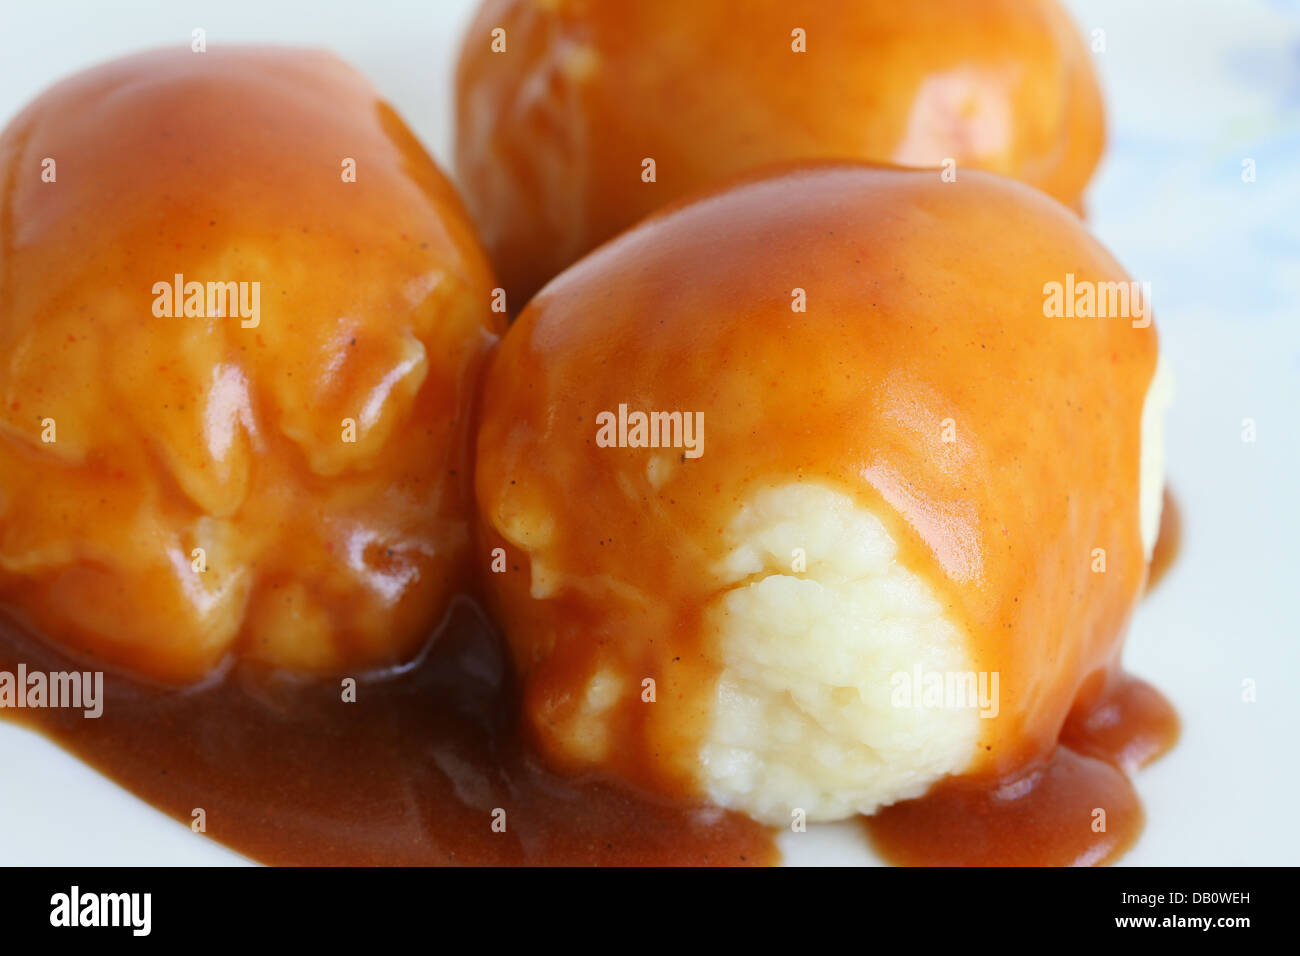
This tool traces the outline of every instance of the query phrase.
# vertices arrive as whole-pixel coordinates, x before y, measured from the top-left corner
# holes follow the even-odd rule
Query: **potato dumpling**
[[[1050,750],[1072,704],[1116,658],[1155,536],[1163,477],[1160,423],[1167,395],[1147,300],[1069,209],[1027,186],[978,171],[947,184],[933,173],[828,162],[752,179],[661,212],[574,265],[534,298],[505,337],[485,379],[476,478],[488,581],[522,678],[524,720],[547,758],[565,771],[611,773],[658,792],[711,801],[784,826],[799,809],[811,820],[838,818],[918,795],[947,774],[1010,774]],[[1134,293],[1127,315],[1054,314],[1052,283]],[[929,697],[936,674],[941,688],[978,689],[978,698]]]
[[[482,362],[501,328],[491,310],[492,277],[458,197],[398,117],[356,72],[327,53],[270,48],[218,48],[136,55],[76,75],[42,94],[0,134],[0,563],[0,606],[53,640],[107,663],[167,681],[198,680],[231,653],[307,673],[392,665],[413,653],[437,623],[461,578],[469,544],[469,403]]]
[[[672,199],[762,164],[819,158],[852,159],[915,166],[987,169],[1023,180],[1076,207],[1104,146],[1104,111],[1089,52],[1057,0],[821,0],[791,3],[787,0],[487,0],[465,36],[458,69],[456,166],[469,206],[516,312],[542,284],[580,256]]]

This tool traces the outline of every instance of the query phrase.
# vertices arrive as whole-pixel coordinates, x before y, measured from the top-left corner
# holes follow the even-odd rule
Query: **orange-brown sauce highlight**
[[[565,863],[771,863],[777,859],[771,831],[734,814],[642,795],[594,776],[565,779],[544,768],[518,730],[520,705],[511,666],[495,631],[469,603],[461,602],[425,658],[396,677],[361,682],[356,703],[343,703],[337,682],[292,682],[238,669],[220,683],[187,690],[166,690],[107,674],[104,715],[88,721],[79,710],[3,710],[0,715],[33,726],[164,812],[188,824],[194,807],[205,808],[208,836],[263,862],[308,864]],[[895,860],[933,862],[935,834],[949,834],[971,862],[1098,862],[1119,853],[1141,826],[1137,801],[1118,769],[1167,746],[1175,730],[1166,708],[1136,685],[1118,682],[1077,708],[1053,757],[1027,771],[1036,785],[1007,813],[1006,783],[991,776],[945,784],[926,797],[886,811],[873,826],[879,846]],[[52,645],[7,625],[0,629],[0,669],[73,670],[79,665]],[[823,291],[844,302],[846,314],[868,314],[852,304],[901,301],[913,286],[898,280],[887,288],[867,288],[848,268],[827,268]],[[1081,854],[1072,822],[1084,807],[1108,806],[1110,842]],[[1117,639],[1127,604],[1116,598],[1098,614],[1098,646]],[[1004,407],[986,384],[982,396],[952,395],[953,403],[982,401],[976,421],[997,422]],[[871,245],[870,229],[835,239],[836,262],[857,262],[857,244]],[[960,357],[969,344],[948,325],[922,330]],[[1116,549],[1115,575],[1140,575],[1131,543]],[[1036,645],[1023,647],[1004,670],[1035,674]],[[1009,559],[995,569],[1004,584],[1024,580],[1025,568]],[[993,354],[977,357],[994,371],[1015,373],[1023,366]],[[823,461],[826,437],[803,437],[807,461]],[[677,650],[689,649],[694,630],[675,617]],[[1110,273],[1097,253],[1084,256],[1079,271]],[[836,345],[802,335],[811,358]],[[942,306],[947,287],[935,281],[934,315],[949,314]],[[490,827],[496,808],[506,810],[507,830],[499,834]],[[1129,363],[1140,372],[1154,356],[1154,343]],[[923,269],[931,254],[918,246],[909,268]],[[910,445],[897,453],[902,462],[925,460]],[[795,368],[831,368],[826,361],[791,362]],[[811,250],[822,230],[808,228],[803,243]],[[786,354],[779,337],[767,345],[776,359]],[[789,447],[767,453],[788,467]],[[998,818],[982,829],[971,825],[981,814]],[[1052,721],[1038,719],[1033,730],[1054,733]],[[787,443],[797,443],[796,429],[777,429]],[[840,462],[844,474],[857,473],[862,462]],[[1018,521],[1022,531],[1036,524],[1028,510]],[[246,207],[230,197],[232,221]],[[1023,609],[995,611],[1018,621]],[[648,719],[640,706],[627,708],[639,721]],[[699,685],[686,677],[675,677],[681,687]],[[786,321],[788,302],[773,308]],[[1043,621],[1060,608],[1039,608]],[[870,342],[858,346],[868,357],[876,346]],[[1109,471],[1098,463],[1098,487]],[[1045,213],[1036,227],[1054,227]],[[900,378],[897,396],[911,396]],[[999,586],[1002,595],[1029,592]],[[1097,392],[1098,420],[1106,394]]]
[[[1140,414],[1157,359],[1156,330],[1122,321],[1045,318],[1044,277],[1071,275],[1122,281],[1124,270],[1061,206],[1021,186],[975,173],[945,185],[928,173],[822,163],[749,180],[653,217],[557,278],[531,302],[502,343],[486,376],[475,489],[490,543],[506,549],[510,570],[487,578],[533,706],[524,708],[547,752],[589,766],[616,765],[621,774],[675,794],[681,767],[665,767],[664,754],[693,756],[705,734],[719,658],[710,651],[714,635],[686,622],[716,600],[722,579],[709,573],[729,552],[725,529],[738,508],[766,488],[805,482],[841,491],[878,516],[899,547],[898,563],[931,584],[952,620],[970,637],[971,670],[1000,674],[1001,700],[997,719],[983,721],[969,775],[1005,777],[1049,755],[1086,678],[1115,664],[1147,569],[1139,530]],[[648,453],[612,451],[595,442],[595,416],[624,402],[635,408],[701,410],[709,434],[701,458],[665,455],[658,480],[647,477]],[[634,693],[609,708],[610,746],[592,756],[582,746],[583,686],[608,670],[630,685],[648,675],[658,681],[660,700],[650,711]],[[809,289],[808,312],[792,313],[789,288]],[[959,441],[944,444],[939,424],[951,415]],[[688,665],[705,678],[678,679]]]
[[[359,74],[328,53],[258,47],[219,47],[205,54],[159,50],[103,64],[53,86],[0,131],[0,601],[56,640],[128,670],[175,683],[196,682],[230,652],[292,670],[322,674],[385,667],[411,658],[462,585],[469,565],[470,395],[502,320],[488,306],[494,282],[454,190],[393,111]],[[211,315],[184,314],[185,293],[159,309],[159,290],[241,282],[260,302],[253,326],[207,294]],[[40,157],[59,157],[57,182],[39,180]],[[364,170],[356,182],[343,182],[340,161],[346,155]],[[202,578],[188,570],[195,547],[205,551]]]
[[[875,850],[889,861],[898,865],[1095,865],[1113,862],[1134,844],[1144,825],[1144,813],[1128,774],[1160,757],[1176,743],[1181,727],[1176,713],[1160,692],[1146,682],[1115,670],[1105,675],[1104,686],[1072,710],[1058,743],[1046,760],[1029,767],[1023,775],[1012,779],[959,778],[941,783],[920,799],[899,803],[863,820]],[[1180,553],[1183,537],[1183,514],[1173,493],[1166,487],[1158,536],[1148,571],[1147,592],[1169,571]],[[1104,829],[1097,826],[1097,809],[1105,810]]]
[[[771,864],[778,860],[770,831],[744,817],[709,807],[683,807],[651,802],[627,790],[595,779],[565,780],[545,770],[516,733],[517,702],[509,662],[493,629],[469,601],[458,603],[426,656],[408,671],[381,681],[359,681],[356,703],[344,703],[336,682],[276,682],[248,673],[233,672],[222,684],[186,691],[157,689],[108,674],[102,717],[87,720],[79,709],[0,709],[0,716],[30,725],[169,816],[188,824],[194,807],[204,808],[208,836],[263,863],[288,865]],[[7,623],[0,632],[0,670],[72,670],[79,664]],[[491,829],[496,808],[505,809],[506,832]]]
[[[1181,726],[1172,705],[1151,685],[1116,669],[1104,674],[1101,689],[1087,688],[1063,727],[1058,744],[1044,760],[1029,766],[1023,774],[1010,779],[956,778],[940,783],[922,798],[890,806],[863,821],[876,852],[895,865],[1095,865],[1113,862],[1134,844],[1146,819],[1128,774],[1165,754],[1177,741]],[[1159,532],[1148,571],[1147,592],[1169,571],[1180,553],[1183,537],[1183,515],[1173,492],[1165,488]],[[1098,823],[1097,810],[1105,811],[1103,830]]]
[[[1127,773],[1163,754],[1177,740],[1179,723],[1171,706],[1150,684],[1117,672],[1107,677],[1107,687],[1097,699],[1071,713],[1056,748],[1045,758],[1010,779],[958,777],[943,781],[922,798],[889,806],[864,821],[876,851],[896,865],[1095,865],[1113,862],[1135,842],[1144,825],[1143,809]]]
[[[1105,123],[1096,76],[1077,29],[1057,0],[931,0],[922,4],[886,0],[827,0],[799,5],[798,25],[814,43],[815,55],[791,55],[789,4],[770,2],[659,0],[654,3],[537,3],[532,0],[498,0],[483,5],[461,51],[457,72],[457,172],[496,268],[516,307],[581,254],[667,203],[695,190],[768,164],[820,158],[848,158],[937,168],[953,157],[960,169],[985,169],[1023,180],[1069,204],[1076,204],[1102,152]],[[478,40],[497,26],[509,32],[511,53],[502,57]],[[657,159],[656,180],[650,185],[636,175],[645,156]]]
[[[103,717],[87,721],[79,710],[0,710],[0,716],[34,728],[164,813],[189,824],[194,807],[205,808],[209,836],[263,863],[313,865],[563,864],[706,865],[774,864],[779,860],[773,832],[735,813],[654,803],[613,783],[564,779],[546,771],[519,734],[514,676],[498,635],[473,603],[461,601],[422,660],[398,676],[359,685],[356,703],[344,704],[334,683],[284,682],[277,685],[238,671],[221,684],[190,691],[165,691],[108,674]],[[1051,757],[1013,780],[959,778],[938,785],[925,797],[886,808],[864,822],[877,852],[894,864],[1056,865],[1110,863],[1132,845],[1142,830],[1144,812],[1125,773],[1156,758],[1175,742],[1179,725],[1170,705],[1147,683],[1118,674],[1070,717]],[[7,622],[0,622],[0,670],[69,670],[78,663]],[[507,810],[507,832],[492,832],[491,813],[497,806]],[[1156,551],[1176,552],[1163,538],[1178,521],[1166,517]],[[1106,832],[1092,829],[1097,807],[1106,810]],[[1167,494],[1165,515],[1178,514]]]

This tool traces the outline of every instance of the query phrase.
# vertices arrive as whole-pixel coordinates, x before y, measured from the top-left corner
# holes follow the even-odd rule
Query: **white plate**
[[[1183,738],[1175,751],[1137,776],[1149,824],[1125,864],[1298,864],[1296,735],[1300,730],[1300,620],[1295,599],[1300,545],[1300,306],[1300,11],[1293,5],[1250,0],[1079,0],[1072,4],[1083,32],[1104,31],[1105,50],[1093,53],[1107,90],[1112,142],[1088,201],[1094,230],[1138,279],[1151,282],[1161,337],[1178,379],[1178,397],[1169,421],[1170,477],[1186,516],[1185,547],[1173,571],[1137,614],[1127,652],[1128,666],[1169,694],[1183,718]],[[210,42],[253,41],[331,47],[368,75],[447,168],[454,50],[473,5],[465,0],[358,2],[227,0],[196,2],[0,3],[0,125],[49,83],[93,63],[147,47],[188,44],[192,29],[202,26]],[[40,737],[0,721],[0,864],[226,864],[247,861],[155,811]],[[875,863],[856,825],[839,825],[783,838],[791,863]],[[1244,159],[1256,161],[1257,181],[1241,181]],[[1256,442],[1242,442],[1242,420],[1256,422]],[[1257,702],[1242,701],[1245,680],[1256,682]]]

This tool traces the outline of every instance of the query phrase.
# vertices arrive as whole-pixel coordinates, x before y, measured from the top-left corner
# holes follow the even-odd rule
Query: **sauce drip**
[[[496,547],[505,553],[506,571],[483,579],[521,669],[528,718],[548,759],[606,769],[673,796],[696,770],[693,744],[710,734],[711,689],[726,663],[712,642],[730,630],[717,608],[744,589],[720,569],[751,545],[735,519],[771,489],[830,488],[876,516],[897,546],[897,566],[926,583],[968,642],[969,663],[931,664],[930,669],[998,673],[1002,694],[997,718],[980,723],[971,775],[1007,777],[1051,749],[1085,678],[1114,662],[1148,569],[1140,528],[1141,416],[1158,361],[1156,330],[1109,319],[1044,322],[1043,278],[1058,275],[1094,283],[1129,281],[1121,266],[1060,205],[1005,181],[972,172],[957,184],[944,184],[927,172],[824,163],[738,181],[713,195],[658,213],[553,281],[530,302],[499,346],[484,380],[475,474],[484,567]],[[596,422],[623,409],[695,410],[708,429],[698,459],[647,447],[612,450],[599,440]],[[635,692],[614,693],[598,721],[590,719],[589,686],[638,687],[645,677],[656,679],[664,706],[647,708]],[[788,576],[790,541],[744,571]],[[792,320],[790,288],[817,289],[818,303]]]
[[[89,721],[76,709],[0,709],[0,715],[29,724],[160,810],[187,823],[195,806],[206,809],[209,836],[263,863],[288,865],[585,864],[683,865],[773,864],[779,861],[772,832],[746,818],[710,807],[669,807],[598,779],[566,780],[543,769],[519,734],[512,675],[498,636],[475,604],[460,601],[425,657],[396,677],[359,682],[356,703],[344,704],[334,684],[276,681],[237,670],[222,683],[191,691],[168,691],[106,673],[104,716]],[[1142,809],[1126,773],[1164,753],[1178,737],[1178,719],[1162,695],[1143,681],[1119,674],[1087,704],[1073,710],[1051,755],[1014,778],[953,778],[923,797],[886,808],[864,822],[880,855],[897,865],[1085,865],[1112,862],[1135,841],[1143,826]],[[78,666],[43,642],[6,623],[0,631],[0,669],[69,670]],[[492,811],[506,809],[507,832],[491,831]],[[1098,807],[1106,811],[1104,833],[1092,830]]]
[[[516,442],[480,435],[503,497],[551,489],[552,503],[572,509],[564,572],[623,564],[621,577],[673,598],[651,609],[660,631],[624,627],[632,676],[673,674],[679,689],[710,686],[686,675],[697,643],[680,610],[703,606],[692,542],[713,554],[718,503],[739,500],[772,475],[822,480],[899,514],[894,532],[916,573],[951,582],[944,595],[977,642],[978,658],[1046,710],[1008,701],[988,769],[884,812],[870,825],[885,855],[899,862],[1106,862],[1140,830],[1141,810],[1123,771],[1170,745],[1177,721],[1146,685],[1121,680],[1066,716],[1080,679],[1112,659],[1145,568],[1135,532],[1138,434],[1110,428],[1139,409],[1156,353],[1154,331],[1042,319],[1041,277],[1066,273],[1108,282],[1124,273],[1057,205],[974,175],[944,187],[930,174],[843,167],[763,186],[661,221],[618,263],[577,270],[534,301],[587,316],[605,342],[620,327],[638,363],[600,363],[548,333],[529,340],[524,371],[588,402],[563,418],[526,388],[514,391],[521,407],[498,417],[513,433],[529,425],[559,460],[506,461]],[[545,770],[520,732],[519,687],[497,633],[473,603],[460,601],[425,657],[388,678],[359,681],[357,703],[343,703],[337,682],[292,681],[243,666],[218,683],[177,691],[106,674],[103,717],[56,709],[0,711],[37,729],[162,811],[185,823],[202,806],[210,837],[268,864],[751,864],[777,861],[772,832],[734,813],[648,796],[594,773],[570,779]],[[450,190],[372,93],[342,84],[371,160],[344,217],[332,196],[337,182],[333,99],[316,83],[284,82],[319,108],[276,111],[249,79],[231,93],[185,99],[174,77],[124,123],[101,110],[65,109],[49,140],[25,132],[42,108],[20,123],[21,157],[76,152],[101,158],[82,195],[5,184],[5,266],[62,292],[8,324],[47,346],[21,383],[67,384],[69,417],[88,435],[110,434],[128,403],[153,436],[159,414],[151,348],[170,355],[185,324],[141,325],[128,307],[91,343],[78,304],[97,310],[108,282],[146,290],[160,274],[208,275],[209,250],[283,250],[284,262],[329,264],[290,291],[267,279],[267,302],[293,291],[294,316],[334,315],[351,308],[353,286],[409,291],[408,279],[468,269],[476,289],[489,279],[470,244]],[[708,410],[710,453],[644,498],[646,511],[629,508],[590,440],[593,413],[624,401],[641,390],[653,407]],[[25,447],[5,472],[11,522],[102,538],[101,554],[138,555],[113,519],[135,514],[140,491],[88,472],[66,487],[28,467]],[[259,360],[285,376],[280,405],[326,448],[339,448],[333,427],[344,412],[304,386],[314,367],[284,360],[323,354],[289,319],[268,314],[262,333],[300,336]],[[681,728],[654,726],[636,695],[625,698],[630,730],[617,748],[631,771],[660,767],[660,750]],[[53,644],[0,625],[0,670],[81,670]],[[62,88],[71,105],[120,98],[119,65]],[[277,164],[251,199],[241,176],[227,190],[229,155]],[[766,279],[794,273],[819,304],[792,325],[789,299]],[[402,445],[418,479],[444,455],[408,427]],[[956,409],[970,444],[945,449],[934,426]],[[75,586],[38,602],[56,611],[88,608],[87,589]],[[258,475],[296,474],[297,453],[258,456]],[[111,348],[117,393],[83,392]],[[1092,362],[1109,355],[1090,388],[1055,370]],[[431,425],[453,421],[450,392],[415,416]],[[214,142],[200,108],[243,119]],[[1097,577],[1082,558],[1100,541],[1108,543],[1109,572]],[[1037,763],[1002,759],[1022,737],[1047,756]],[[588,661],[578,654],[555,669],[562,690]],[[647,552],[692,554],[692,560],[645,569]],[[317,510],[280,508],[268,497],[267,514],[289,514],[315,528]],[[13,430],[30,429],[36,411],[10,402]],[[135,433],[121,437],[122,455],[152,455]],[[248,343],[232,337],[230,349],[195,365],[203,373]],[[303,565],[298,551],[266,548],[291,571]],[[1107,834],[1092,835],[1092,808],[1108,809]],[[242,53],[278,73],[283,55]],[[17,244],[14,224],[49,241]],[[330,176],[302,178],[303,155]],[[158,600],[147,620],[176,624]],[[75,241],[79,256],[73,278],[63,261]],[[936,255],[934,223],[945,224],[943,255]],[[495,810],[505,810],[506,832],[492,830]],[[346,599],[323,610],[333,618],[353,605]],[[468,501],[463,466],[452,486]],[[130,603],[119,619],[145,623]],[[1060,627],[1063,608],[1085,619]],[[186,419],[167,434],[197,434]],[[364,314],[390,315],[388,298]],[[646,482],[640,459],[626,477]],[[1036,454],[1069,445],[1076,456]],[[38,598],[15,581],[8,594]],[[309,540],[291,528],[278,541]],[[721,223],[737,241],[720,245]],[[371,372],[392,365],[358,359]]]
[[[1142,807],[1127,773],[1165,753],[1177,740],[1179,724],[1171,705],[1149,683],[1117,673],[1095,699],[1071,712],[1058,743],[1043,760],[1031,764],[1023,773],[1009,779],[953,778],[941,783],[921,798],[892,805],[863,820],[876,851],[895,865],[1017,865],[1022,866],[1097,865],[1113,862],[1137,840],[1145,821]]]
[[[423,659],[394,678],[358,682],[356,703],[343,703],[338,683],[287,682],[236,670],[222,683],[188,691],[164,690],[105,673],[103,716],[89,720],[77,709],[1,709],[0,716],[29,724],[164,813],[189,824],[193,808],[204,807],[208,836],[263,863],[287,865],[587,864],[712,865],[772,864],[779,859],[770,832],[747,818],[713,808],[652,803],[626,790],[594,779],[564,780],[541,768],[518,735],[513,680],[499,637],[472,603],[460,601]],[[0,630],[0,668],[14,672],[20,660],[33,672],[81,669],[47,644],[6,623]],[[506,833],[492,832],[495,808],[506,810]]]
[[[998,780],[958,778],[935,787],[924,797],[890,806],[863,821],[876,851],[896,865],[1095,865],[1113,862],[1137,840],[1145,817],[1127,773],[1153,761],[1173,747],[1179,733],[1178,717],[1169,702],[1149,683],[1118,673],[1103,693],[1070,713],[1057,744],[1046,758],[1015,778]],[[1182,548],[1182,516],[1174,495],[1165,489],[1160,528],[1149,571],[1148,591],[1167,573]],[[1096,809],[1106,810],[1105,830],[1093,830]]]

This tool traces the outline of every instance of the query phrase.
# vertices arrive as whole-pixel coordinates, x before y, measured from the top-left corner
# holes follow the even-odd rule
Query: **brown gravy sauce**
[[[1178,738],[1179,721],[1171,706],[1150,684],[1116,672],[1101,695],[1088,705],[1072,712],[1052,753],[1011,780],[955,778],[937,785],[922,798],[890,806],[863,820],[876,851],[896,865],[1096,865],[1112,862],[1134,843],[1143,828],[1143,810],[1127,773],[1163,754]]]
[[[323,865],[544,864],[739,865],[776,863],[778,857],[770,831],[747,818],[715,809],[662,806],[597,780],[564,780],[544,770],[515,733],[512,681],[499,637],[473,604],[461,601],[422,660],[398,676],[358,683],[355,703],[342,703],[339,683],[277,682],[236,671],[222,683],[196,690],[166,692],[105,673],[103,715],[87,720],[79,709],[3,709],[0,714],[33,727],[163,812],[189,825],[194,808],[205,809],[207,836],[267,864]],[[83,667],[8,624],[0,637],[0,669],[71,670]],[[493,832],[493,811],[505,809],[506,832]]]
[[[863,822],[877,852],[895,865],[1095,865],[1113,862],[1135,842],[1144,824],[1144,813],[1128,774],[1158,758],[1177,742],[1180,722],[1171,704],[1152,686],[1117,670],[1105,676],[1105,687],[1085,693],[1063,727],[1059,742],[1046,759],[1031,764],[1022,775],[1010,780],[959,778],[943,782],[921,798],[887,807]],[[1180,554],[1184,521],[1175,496],[1165,488],[1159,532],[1148,571],[1147,592],[1163,578]]]
[[[475,604],[461,599],[422,658],[395,676],[358,682],[356,703],[343,703],[339,684],[290,681],[236,669],[222,682],[184,691],[161,689],[106,672],[103,716],[88,720],[76,709],[0,709],[0,716],[31,726],[164,813],[188,824],[196,807],[205,810],[208,837],[267,864],[328,865],[544,864],[749,865],[780,862],[773,831],[736,814],[708,807],[677,807],[654,802],[606,780],[560,778],[543,768],[519,735],[512,673],[498,634]],[[1164,753],[1178,738],[1178,716],[1151,685],[1115,672],[1070,715],[1055,751],[1013,780],[952,779],[919,799],[891,806],[863,821],[878,853],[897,865],[1085,865],[1112,862],[1136,840],[1143,826],[1143,809],[1126,774]],[[84,669],[57,649],[6,621],[0,625],[0,669],[14,672],[21,661],[30,672]],[[1168,493],[1151,579],[1168,569],[1181,541],[1181,517]],[[493,813],[505,810],[506,832],[493,831]]]

